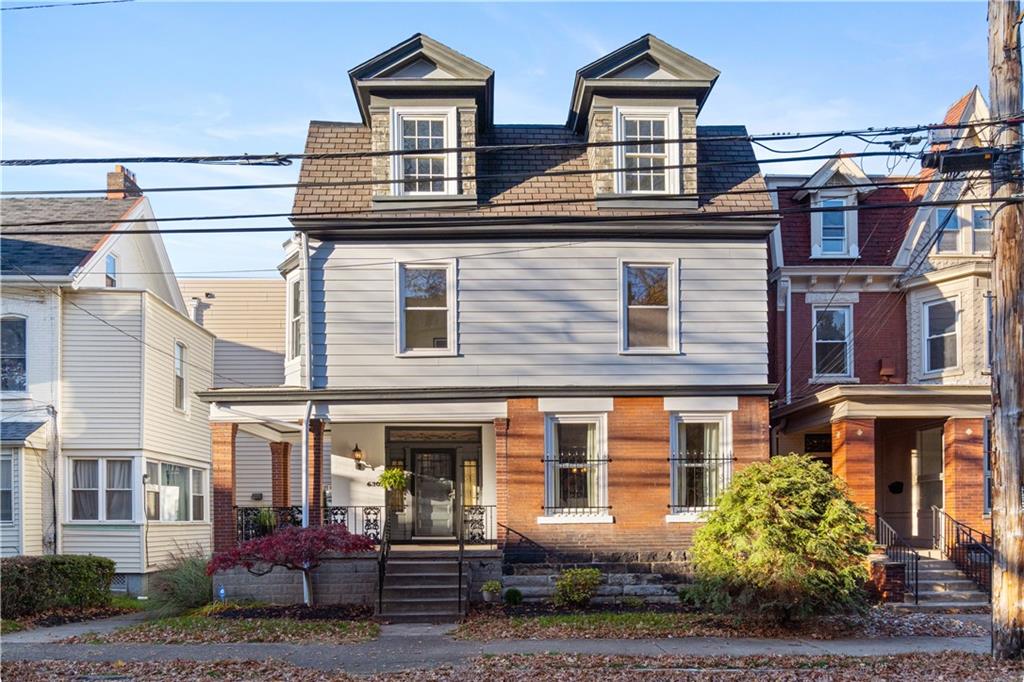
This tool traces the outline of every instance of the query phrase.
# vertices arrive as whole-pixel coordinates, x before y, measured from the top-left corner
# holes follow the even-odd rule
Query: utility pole
[[[1021,138],[1019,123],[998,125],[994,145],[1004,150],[993,169],[992,187],[994,244],[992,346],[993,350],[992,385],[993,409],[991,448],[993,545],[992,594],[992,655],[999,659],[1021,659],[1024,655],[1024,514],[1022,509],[1024,454],[1024,277],[1024,205],[1020,204]],[[996,120],[1020,114],[1022,105],[1020,30],[1021,17],[1019,0],[988,0],[988,10],[991,115]]]

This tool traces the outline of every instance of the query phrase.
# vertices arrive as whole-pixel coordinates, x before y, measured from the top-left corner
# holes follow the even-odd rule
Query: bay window
[[[147,476],[146,491],[146,518],[152,521],[175,522],[204,521],[206,516],[206,472],[202,469],[171,463],[149,461],[146,465]]]
[[[669,521],[693,521],[700,512],[714,508],[720,495],[730,480],[732,463],[731,442],[731,421],[728,415],[680,414],[672,419],[671,450],[671,496]]]
[[[545,502],[544,509],[546,517],[582,517],[581,522],[609,520],[607,498],[607,475],[606,424],[604,415],[563,415],[547,417],[545,432]],[[542,516],[538,522],[546,522]]]
[[[661,353],[678,353],[678,277],[675,263],[623,263],[620,275],[620,352]]]
[[[935,372],[958,367],[958,339],[957,306],[955,300],[941,300],[924,304],[923,315],[925,372]]]
[[[849,305],[842,307],[814,307],[813,350],[813,374],[817,377],[851,377],[853,361],[852,309]]]
[[[13,521],[13,468],[14,450],[5,448],[0,456],[0,522],[8,523]]]
[[[70,515],[72,521],[132,521],[134,517],[133,508],[133,459],[103,458],[81,459],[70,459],[71,476],[70,495]]]
[[[396,323],[396,354],[401,355],[450,355],[455,353],[456,346],[455,285],[455,261],[441,263],[398,264],[396,275],[397,318]]]
[[[673,108],[616,108],[615,141],[631,143],[616,146],[615,165],[622,170],[616,173],[616,192],[627,194],[656,194],[677,193],[679,189],[679,169],[674,167],[679,165],[678,143],[668,143],[667,140],[678,138],[678,111]]]

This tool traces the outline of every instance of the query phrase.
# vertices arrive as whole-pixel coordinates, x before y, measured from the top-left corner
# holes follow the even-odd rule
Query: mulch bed
[[[261,606],[230,606],[221,610],[211,611],[210,616],[215,618],[236,619],[268,619],[285,618],[295,620],[330,620],[334,621],[343,620],[369,620],[373,615],[373,610],[368,607],[356,605],[329,605],[309,607],[303,604],[278,606],[271,605]]]
[[[860,682],[867,679],[930,680],[964,682],[1018,682],[1024,669],[1022,662],[995,662],[989,656],[955,653],[865,657],[811,656],[682,657],[672,656],[647,657],[557,654],[488,656],[474,659],[462,666],[384,674],[356,678],[345,673],[304,668],[279,661],[200,661],[186,660],[141,662],[3,661],[0,672],[5,680],[30,682],[91,676],[150,682],[171,679],[182,681],[215,679],[227,682],[269,679],[301,682],[370,680],[375,681],[436,681],[521,680],[619,682],[639,679],[680,681],[753,680]]]

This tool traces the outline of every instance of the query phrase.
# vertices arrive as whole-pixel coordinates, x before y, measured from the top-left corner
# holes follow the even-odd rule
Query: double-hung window
[[[8,317],[0,320],[0,391],[23,391],[27,389],[26,319],[21,317]]]
[[[133,460],[109,458],[81,459],[70,459],[71,472],[70,501],[71,519],[75,521],[133,521]]]
[[[397,355],[450,355],[455,353],[456,345],[455,284],[456,276],[455,261],[440,263],[398,263],[396,276],[397,302]]]
[[[149,461],[146,465],[147,478],[146,485],[146,519],[153,521],[178,522],[195,521],[204,521],[206,514],[206,472],[202,469],[175,464]]]
[[[295,279],[289,283],[289,325],[288,334],[289,350],[288,355],[289,359],[298,358],[301,354],[302,347],[301,288],[301,280]]]
[[[955,300],[940,300],[924,304],[923,311],[925,372],[935,372],[958,367],[958,341],[957,306]]]
[[[814,307],[813,348],[813,356],[814,376],[819,377],[852,377],[853,360],[852,310],[851,306],[829,307]]]
[[[961,229],[959,217],[955,208],[944,207],[937,208],[934,214],[935,218],[935,229],[938,233],[936,247],[937,253],[955,253],[960,251],[960,235]]]
[[[10,449],[4,449],[0,455],[0,522],[8,523],[13,521],[13,467],[14,451]]]
[[[821,211],[821,251],[823,255],[844,255],[848,252],[847,210],[842,210]],[[839,198],[827,198],[820,201],[821,208],[839,209],[847,206],[847,200]]]
[[[670,520],[693,520],[693,515],[714,508],[720,495],[728,484],[731,474],[732,463],[731,442],[731,421],[728,415],[680,414],[672,419],[671,449],[671,487]]]
[[[116,255],[112,254],[107,254],[105,261],[105,286],[108,288],[116,288],[118,283],[118,260]]]
[[[988,209],[974,208],[972,212],[972,240],[974,253],[991,253],[992,234],[991,217]]]
[[[392,124],[393,128],[392,143],[394,149],[403,152],[394,156],[392,162],[393,177],[399,181],[392,185],[396,195],[456,194],[459,181],[452,179],[457,173],[456,154],[448,150],[455,148],[455,109],[451,108],[437,110],[415,109],[393,109]]]
[[[185,345],[180,342],[174,342],[174,360],[173,364],[174,380],[174,408],[185,412],[187,403],[187,382],[186,378],[187,350]]]
[[[147,520],[160,520],[160,464],[156,462],[146,462],[146,469],[145,494],[145,512]]]
[[[857,197],[855,193],[843,190],[829,189],[813,196],[812,205],[815,210],[810,215],[812,251],[811,256],[815,258],[855,258],[859,256],[857,231],[858,213],[856,209]]]
[[[678,111],[673,108],[618,108],[616,118],[616,141],[626,143],[616,146],[616,166],[622,170],[616,173],[616,192],[628,194],[662,194],[679,192],[678,143],[667,143],[666,140],[678,138]]]
[[[622,264],[620,275],[620,351],[627,353],[678,353],[678,330],[679,318],[677,265],[673,262],[627,262]]]
[[[608,518],[607,479],[606,421],[604,415],[551,415],[546,420],[545,455],[545,517],[576,517],[585,520],[604,520]]]

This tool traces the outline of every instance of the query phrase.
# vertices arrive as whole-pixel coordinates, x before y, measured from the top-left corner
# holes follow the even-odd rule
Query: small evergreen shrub
[[[556,606],[583,607],[587,605],[596,594],[602,579],[602,573],[597,568],[573,568],[563,571],[557,580],[553,597],[553,601]]]
[[[802,455],[789,455],[750,465],[737,474],[695,536],[692,551],[695,583],[679,593],[682,600],[716,613],[750,613],[783,623],[815,615],[858,610],[864,603],[863,587],[868,578],[864,561],[870,549],[868,525],[854,503],[847,496],[844,483],[833,476],[822,464]]]
[[[625,596],[620,600],[622,605],[627,608],[637,610],[645,607],[645,602],[641,597],[633,595]]]
[[[504,602],[509,605],[513,606],[517,606],[521,604],[523,600],[523,596],[520,590],[514,587],[506,590],[504,594]]]
[[[183,553],[173,557],[170,566],[154,575],[150,583],[151,598],[159,609],[166,611],[182,611],[203,606],[212,600],[212,579],[206,572],[207,559],[200,550],[190,553]]]
[[[115,564],[109,558],[79,555],[48,555],[44,556],[21,556],[3,559],[0,563],[2,582],[0,589],[0,607],[4,618],[17,618],[58,609],[100,607],[109,605],[111,600],[110,585],[115,573]]]

